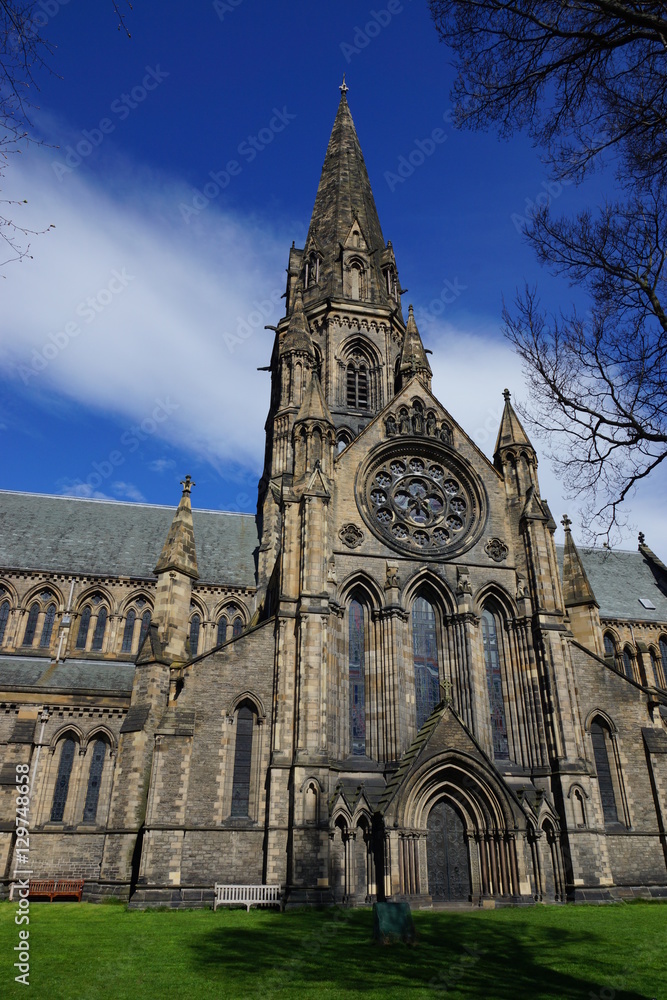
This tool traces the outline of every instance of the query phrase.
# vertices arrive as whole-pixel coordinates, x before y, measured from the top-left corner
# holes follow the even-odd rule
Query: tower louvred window
[[[364,362],[350,362],[347,367],[347,405],[352,408],[361,409],[368,409],[368,368]]]

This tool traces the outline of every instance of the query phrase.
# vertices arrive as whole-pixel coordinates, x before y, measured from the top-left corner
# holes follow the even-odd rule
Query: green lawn
[[[417,945],[376,946],[371,939],[371,910],[289,911],[283,915],[272,911],[129,911],[122,905],[32,903],[30,910],[30,997],[52,1000],[166,1000],[170,998],[319,998],[423,998],[444,995],[462,1000],[517,1000],[547,998],[554,1000],[667,1000],[667,904],[548,907],[466,912],[415,912],[414,917],[419,937]],[[18,943],[18,928],[14,925],[15,903],[1,903],[0,908],[0,997],[22,996],[23,987],[13,981],[13,946]]]

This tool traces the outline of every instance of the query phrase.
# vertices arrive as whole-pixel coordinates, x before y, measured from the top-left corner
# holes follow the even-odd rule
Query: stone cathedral
[[[507,392],[492,461],[484,455],[431,390],[432,373],[412,306],[405,317],[393,244],[385,240],[343,85],[305,245],[289,250],[285,315],[275,330],[264,461],[256,516],[192,509],[192,484],[186,476],[178,508],[1,492],[0,501],[0,866],[2,893],[8,895],[15,865],[15,764],[31,769],[30,860],[34,878],[83,877],[85,899],[114,895],[137,905],[209,905],[215,883],[282,885],[288,905],[410,900],[415,906],[593,900],[667,895],[667,569],[640,536],[637,551],[577,550],[565,517],[565,545],[555,546],[556,522],[540,493],[536,455]]]

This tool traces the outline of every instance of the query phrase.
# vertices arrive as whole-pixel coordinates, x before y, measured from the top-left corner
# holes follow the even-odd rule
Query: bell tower
[[[413,319],[406,329],[401,307],[401,288],[392,244],[384,239],[364,159],[347,99],[348,86],[343,81],[338,109],[327,149],[304,248],[291,247],[287,271],[286,313],[277,326],[270,368],[272,387],[270,408],[266,424],[265,466],[259,489],[258,511],[261,531],[260,576],[266,581],[279,547],[275,502],[285,484],[294,475],[293,430],[295,419],[312,375],[318,379],[322,397],[330,415],[338,451],[351,442],[392,397],[406,375],[406,343],[411,364],[427,380],[431,376]],[[417,339],[423,360],[415,360]]]

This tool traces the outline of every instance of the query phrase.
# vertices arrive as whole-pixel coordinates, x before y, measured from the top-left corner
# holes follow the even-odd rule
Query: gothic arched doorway
[[[427,858],[429,892],[433,900],[456,901],[466,901],[470,898],[471,886],[468,852],[463,821],[456,810],[445,800],[439,800],[431,810],[428,817]]]

